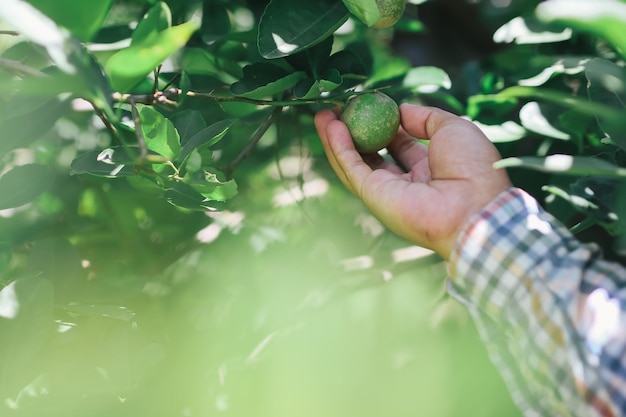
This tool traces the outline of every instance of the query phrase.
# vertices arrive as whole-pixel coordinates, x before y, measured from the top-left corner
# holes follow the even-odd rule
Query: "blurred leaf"
[[[531,98],[544,100],[550,102],[584,113],[593,115],[600,114],[609,121],[619,123],[624,119],[623,112],[603,103],[590,101],[578,98],[563,92],[542,88],[517,86],[510,87],[500,92],[495,96],[504,99]]]
[[[519,167],[557,174],[579,176],[623,177],[626,177],[626,168],[621,168],[607,161],[595,157],[579,156],[575,156],[560,154],[555,154],[544,158],[536,157],[513,157],[502,159],[494,164],[494,168],[506,168]]]
[[[587,90],[589,97],[592,101],[612,106],[623,114],[626,110],[626,72],[623,67],[609,61],[597,58],[591,60],[585,64],[585,73],[587,80]],[[601,128],[615,143],[623,149],[626,149],[626,121],[624,117],[614,119],[606,118],[604,112],[597,112],[595,115]]]
[[[86,304],[72,303],[63,307],[63,310],[72,316],[100,316],[125,321],[131,321],[135,317],[135,313],[127,307],[115,305],[95,304]]]
[[[0,177],[0,210],[10,208],[21,206],[32,201],[45,191],[52,185],[53,179],[49,170],[46,166],[33,164],[16,167],[7,172]]]
[[[113,165],[97,160],[101,153],[101,151],[96,150],[80,154],[71,163],[71,175],[88,174],[99,177],[112,178],[116,178],[128,176],[135,174],[132,166],[124,165]]]
[[[52,333],[53,327],[53,287],[49,280],[39,277],[20,277],[0,290],[0,336],[2,340],[11,342],[0,344],[0,372],[3,376],[3,387],[5,391],[12,385],[10,391],[20,388],[39,373],[31,367],[37,356]]]
[[[518,16],[499,28],[493,35],[494,42],[501,43],[531,44],[551,43],[564,41],[570,39],[572,34],[571,29],[565,29],[560,32],[554,32],[549,30],[543,25],[528,17]]]
[[[614,205],[616,190],[615,182],[604,178],[585,177],[578,180],[570,186],[569,192],[557,186],[545,186],[541,189],[566,201],[574,208],[578,211],[586,214],[593,222],[585,222],[590,225],[595,224],[601,224],[609,233],[614,234],[621,232],[617,213],[610,207]],[[577,225],[577,232],[581,231],[580,226]]]
[[[156,38],[163,31],[171,27],[172,23],[172,15],[170,10],[166,3],[159,1],[150,8],[136,27],[132,34],[132,44],[139,44],[143,42],[148,42],[152,39]]]
[[[63,81],[66,91],[72,92],[91,100],[99,108],[109,114],[111,113],[111,100],[108,82],[99,64],[83,45],[74,38],[65,30],[57,26],[52,20],[25,1],[19,0],[3,0],[0,4],[0,20],[6,21],[19,32],[31,41],[44,47],[51,59],[61,71],[75,77],[74,86],[70,84],[68,77],[60,77]],[[91,3],[73,1],[77,6],[80,13],[103,13],[102,19],[110,7],[109,0],[96,0],[94,10],[88,11],[83,9],[92,7]],[[65,4],[73,0],[60,0]],[[56,80],[46,80],[54,84]],[[40,80],[29,80],[36,83]],[[64,13],[68,12],[64,9],[60,9]],[[101,9],[106,9],[104,13]],[[93,21],[89,21],[90,26]]]
[[[7,267],[8,267],[11,261],[13,255],[12,247],[9,242],[0,241],[0,275],[2,275]]]
[[[258,99],[266,98],[282,92],[289,88],[293,87],[297,82],[306,77],[305,71],[290,72],[283,68],[270,63],[261,62],[248,65],[243,68],[243,78],[229,87],[231,92],[236,95]]]
[[[380,20],[380,14],[376,0],[342,0],[347,9],[366,25],[371,26]]]
[[[512,121],[507,121],[499,125],[491,125],[485,124],[475,121],[473,121],[482,131],[493,143],[502,143],[515,141],[521,139],[526,136],[527,132],[522,126]]]
[[[534,76],[520,80],[518,84],[522,86],[539,86],[544,84],[550,80],[553,76],[562,74],[573,75],[584,72],[585,68],[585,64],[588,60],[588,58],[573,57],[553,57],[554,63],[548,67],[543,67],[540,73]]]
[[[197,133],[185,143],[178,158],[181,164],[182,165],[189,154],[193,151],[203,146],[208,147],[216,143],[224,137],[232,125],[233,124],[232,120],[227,119],[215,123],[203,129]]]
[[[136,85],[166,59],[185,45],[191,36],[199,28],[195,20],[166,29],[158,34],[119,51],[107,61],[106,69],[114,89],[121,92],[126,92]]]
[[[396,78],[405,76],[411,68],[411,64],[404,58],[390,56],[384,59],[379,60],[375,66],[373,72],[365,84],[367,86],[372,86],[378,83]]]
[[[6,111],[1,116],[0,129],[3,133],[0,143],[0,154],[4,155],[9,151],[18,148],[27,147],[33,142],[43,137],[53,127],[57,120],[69,110],[70,106],[69,100],[60,100],[56,98],[15,97]]]
[[[65,238],[55,237],[40,239],[35,242],[28,256],[26,269],[30,275],[49,279],[53,286],[55,295],[55,301],[61,303],[67,302],[76,297],[81,285],[85,281],[86,271],[81,264],[81,258],[75,246]]]
[[[536,102],[528,102],[520,110],[519,115],[521,123],[526,129],[545,136],[557,139],[568,140],[572,137],[567,133],[560,130],[553,124],[552,120],[558,120],[558,115],[543,114],[548,110],[548,106],[543,105],[543,106]]]
[[[92,0],[88,1],[78,0],[29,0],[27,1],[47,15],[59,25],[68,29],[72,35],[83,41],[90,41],[98,31],[103,23],[113,3],[113,0]]]
[[[295,2],[291,0],[271,0],[266,7],[259,24],[258,46],[260,54],[266,59],[273,59],[287,56],[314,45],[328,37],[346,21],[349,15],[348,11],[342,2],[334,0],[322,0],[306,2]]]
[[[231,26],[230,17],[225,3],[219,0],[205,0],[204,2],[202,14],[202,22],[200,31],[203,41],[209,43],[214,41],[227,34],[230,30]]]
[[[588,32],[605,39],[610,43],[621,53],[622,57],[626,57],[626,32],[624,28],[626,24],[626,3],[619,0],[598,0],[591,2],[584,0],[551,0],[538,5],[536,12],[537,17],[543,22],[563,24],[584,32]]]
[[[438,90],[441,88],[446,89],[450,89],[452,84],[448,74],[443,69],[436,67],[423,66],[410,69],[405,76],[402,85],[414,92],[423,93],[430,93]]]
[[[63,71],[69,74],[76,74],[79,70],[76,51],[81,49],[80,45],[74,40],[66,30],[58,27],[54,21],[27,2],[22,0],[3,0],[0,4],[0,19],[8,23],[20,33],[32,41],[44,47],[55,64]]]
[[[155,152],[169,160],[175,160],[180,153],[181,148],[179,135],[171,121],[167,119],[160,113],[151,107],[142,107],[140,112],[141,128],[146,145],[148,149]]]

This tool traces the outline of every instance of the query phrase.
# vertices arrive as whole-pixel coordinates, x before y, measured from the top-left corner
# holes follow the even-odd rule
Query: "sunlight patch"
[[[15,281],[4,287],[0,292],[0,317],[8,319],[14,319],[17,315],[19,311],[19,302],[17,294],[15,290]]]

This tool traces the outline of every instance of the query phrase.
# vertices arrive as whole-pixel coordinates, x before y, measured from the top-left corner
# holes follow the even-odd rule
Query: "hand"
[[[320,111],[315,118],[315,124],[330,163],[334,170],[347,188],[360,198],[378,219],[397,234],[421,246],[432,249],[448,260],[459,234],[469,218],[483,208],[502,191],[512,186],[505,171],[493,169],[492,164],[501,158],[493,145],[473,123],[440,109],[403,103],[400,107],[401,126],[397,134],[388,147],[389,151],[395,162],[389,162],[377,154],[362,155],[356,151],[347,127],[338,118],[337,113],[329,110]],[[414,139],[415,138],[431,140],[428,147]]]

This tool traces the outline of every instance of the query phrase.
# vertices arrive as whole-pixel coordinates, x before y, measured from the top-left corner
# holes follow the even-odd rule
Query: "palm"
[[[494,171],[492,165],[499,157],[497,151],[473,124],[443,111],[415,106],[401,106],[403,127],[388,148],[395,161],[384,160],[378,154],[361,156],[354,148],[348,131],[331,112],[321,112],[315,120],[331,164],[346,186],[361,199],[380,220],[396,233],[416,243],[433,249],[447,257],[461,228],[469,216],[484,206],[500,192],[508,187],[509,183],[505,173]],[[413,137],[430,138],[430,147],[416,142]]]

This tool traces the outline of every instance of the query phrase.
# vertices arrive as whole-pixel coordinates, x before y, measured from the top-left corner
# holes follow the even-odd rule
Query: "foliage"
[[[326,163],[313,127],[313,113],[322,108],[342,105],[353,95],[382,90],[396,100],[436,105],[470,118],[487,133],[506,157],[497,166],[508,169],[516,184],[529,190],[583,238],[598,241],[614,259],[624,253],[624,151],[626,147],[625,105],[626,5],[625,1],[517,0],[504,7],[488,3],[452,7],[436,0],[409,1],[403,18],[392,29],[373,29],[377,18],[376,0],[267,1],[159,0],[1,0],[0,83],[4,92],[0,102],[0,330],[0,377],[0,411],[17,415],[138,415],[250,415],[401,415],[417,411],[430,416],[516,414],[506,396],[493,402],[493,390],[504,392],[459,307],[441,297],[442,263],[388,234],[339,186]],[[461,7],[471,8],[482,28],[493,29],[494,51],[440,67],[423,60],[419,41],[445,27]],[[468,19],[431,59],[436,62],[478,31]],[[409,53],[401,54],[401,39],[410,39]]]

